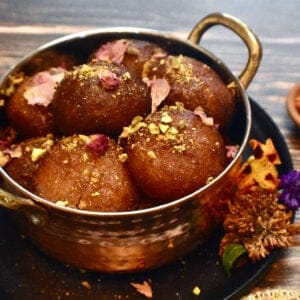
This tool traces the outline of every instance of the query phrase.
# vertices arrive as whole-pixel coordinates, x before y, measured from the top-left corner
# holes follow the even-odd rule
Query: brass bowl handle
[[[244,23],[238,19],[231,16],[227,14],[221,13],[214,13],[207,16],[198,22],[189,35],[188,40],[195,44],[199,44],[200,40],[205,32],[211,27],[215,25],[222,25],[227,28],[231,30],[239,36],[244,42],[248,49],[248,60],[246,65],[243,70],[239,76],[239,80],[244,87],[246,89],[252,80],[258,69],[262,56],[262,49],[261,44],[255,33]]]
[[[24,216],[34,225],[39,227],[43,226],[47,223],[48,219],[48,214],[46,210],[41,206],[37,204],[33,201],[30,199],[24,198],[13,194],[0,188],[0,206],[13,210],[17,210],[21,211]]]

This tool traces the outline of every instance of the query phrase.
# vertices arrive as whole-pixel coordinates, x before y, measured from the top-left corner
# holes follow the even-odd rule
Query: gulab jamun
[[[43,136],[54,131],[54,125],[52,113],[49,109],[49,105],[52,101],[56,86],[64,78],[65,70],[61,68],[52,68],[46,71],[40,72],[32,76],[25,78],[23,82],[18,86],[16,90],[6,102],[6,113],[8,121],[13,128],[15,128],[19,135],[26,138],[31,137]]]
[[[144,63],[143,78],[149,81],[161,78],[166,79],[170,86],[170,91],[162,103],[168,105],[175,105],[174,101],[178,101],[183,103],[186,109],[193,110],[201,105],[207,115],[214,118],[215,124],[217,124],[222,128],[228,127],[233,116],[235,108],[235,99],[233,93],[214,70],[207,65],[193,58],[181,55],[175,56],[170,55],[167,57],[157,58],[153,58]]]
[[[134,74],[141,79],[143,68],[145,62],[154,57],[160,58],[167,56],[166,51],[154,43],[147,41],[140,40],[136,39],[118,39],[106,43],[100,46],[92,55],[92,59],[100,60],[109,61],[124,65],[130,73]]]
[[[60,139],[41,160],[34,176],[34,180],[35,192],[41,196],[60,205],[86,210],[113,212],[114,211],[125,211],[135,209],[137,204],[137,194],[126,169],[123,162],[124,158],[121,149],[113,140],[102,134],[95,134],[90,136],[82,135],[74,135]]]
[[[55,50],[46,50],[31,58],[29,61],[24,67],[24,72],[28,75],[30,76],[35,74],[49,69],[50,68],[62,68],[66,70],[71,70],[74,66],[79,64],[79,59],[72,54],[54,51]]]
[[[34,191],[33,180],[34,174],[38,167],[41,158],[50,150],[54,143],[54,139],[53,135],[49,134],[47,136],[43,137],[32,138],[26,139],[19,143],[14,145],[11,145],[8,152],[7,152],[10,156],[10,158],[5,166],[5,169],[10,176],[22,186],[31,191]]]
[[[215,126],[205,124],[198,115],[184,108],[182,104],[176,102],[176,106],[164,106],[161,110],[149,115],[145,118],[137,117],[133,120],[130,126],[124,128],[119,140],[128,156],[126,163],[128,169],[131,174],[134,181],[141,191],[158,202],[166,202],[180,198],[198,189],[220,173],[224,169],[226,162],[226,156],[224,142],[222,136]]]
[[[132,77],[125,67],[113,63],[102,61],[95,63],[85,64],[77,67],[66,75],[57,88],[51,105],[51,109],[53,113],[56,126],[65,135],[76,133],[91,134],[97,132],[101,132],[108,135],[115,136],[121,132],[123,127],[129,124],[135,115],[145,115],[151,110],[151,102],[148,88],[142,81]]]

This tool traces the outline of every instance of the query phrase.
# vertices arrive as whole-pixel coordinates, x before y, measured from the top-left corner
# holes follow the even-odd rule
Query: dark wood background
[[[185,39],[189,32],[198,21],[207,14],[214,12],[226,12],[244,21],[254,30],[260,39],[263,47],[263,59],[259,70],[255,78],[248,88],[249,95],[258,102],[277,124],[288,145],[295,169],[300,169],[300,129],[296,127],[287,114],[285,106],[286,96],[289,90],[296,82],[300,82],[300,23],[299,2],[294,0],[266,0],[228,1],[204,0],[184,1],[180,0],[164,1],[158,0],[122,1],[110,0],[106,1],[100,0],[28,0],[24,1],[12,0],[0,0],[0,76],[24,55],[38,46],[53,39],[69,33],[98,27],[131,26],[148,28],[171,32]],[[263,279],[256,285],[260,288],[276,288],[299,289],[300,279],[300,240],[298,236],[297,241],[298,245],[283,252]],[[213,27],[205,36],[201,44],[217,55],[238,75],[245,63],[247,56],[247,52],[240,39],[221,27]],[[300,222],[299,212],[296,216],[296,222]]]

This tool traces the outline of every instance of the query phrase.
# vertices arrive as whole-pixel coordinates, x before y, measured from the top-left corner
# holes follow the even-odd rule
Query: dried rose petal
[[[127,49],[126,48],[126,53],[130,55],[134,55],[136,56],[140,55],[140,49],[129,43]]]
[[[32,84],[24,93],[24,97],[30,105],[40,105],[46,107],[51,103],[55,90],[56,85],[64,78],[65,70],[61,68],[52,68],[47,71],[40,72],[35,75],[34,76]]]
[[[96,51],[95,55],[94,55],[96,59],[104,61],[108,61],[118,63],[118,64],[122,63],[124,56],[128,46],[128,41],[124,39],[120,39],[120,40],[109,42],[103,45]]]
[[[157,109],[158,106],[165,100],[168,95],[170,91],[170,86],[167,80],[165,79],[158,79],[150,80],[147,78],[143,78],[143,80],[149,88],[150,86],[151,88],[151,93],[152,105],[151,112],[154,113]]]
[[[153,297],[153,294],[152,289],[150,285],[147,281],[144,281],[142,284],[138,283],[130,283],[137,291],[138,292],[143,295],[147,298],[149,298],[149,299]]]
[[[109,145],[109,141],[108,137],[102,134],[93,134],[95,135],[91,135],[86,143],[87,148],[91,151],[97,155],[104,155],[105,153],[108,149]]]
[[[119,79],[117,75],[109,70],[103,70],[98,74],[98,78],[99,78],[102,85],[106,90],[113,90],[118,88],[120,84],[121,80]]]
[[[240,148],[236,145],[226,145],[225,148],[227,150],[226,155],[227,158],[234,158],[236,155],[238,151],[238,148]]]
[[[159,51],[155,53],[151,56],[151,59],[159,59],[167,57],[167,53],[163,51]]]
[[[0,166],[2,167],[6,165],[12,158],[20,158],[22,155],[22,149],[20,145],[11,145],[11,146],[2,150],[0,150]]]
[[[208,117],[201,106],[199,106],[195,108],[194,113],[195,115],[199,116],[201,120],[205,125],[209,126],[213,126],[214,124],[214,119],[212,117]]]

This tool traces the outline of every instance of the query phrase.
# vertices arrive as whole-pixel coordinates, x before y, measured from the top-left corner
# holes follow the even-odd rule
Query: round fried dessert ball
[[[50,134],[44,137],[31,138],[24,140],[18,144],[10,147],[10,153],[13,153],[12,157],[5,166],[5,169],[10,176],[17,182],[28,190],[33,191],[33,179],[34,173],[37,169],[41,158],[50,150],[54,143],[54,137]]]
[[[114,141],[101,134],[96,134],[91,136],[81,135],[75,135],[63,138],[54,145],[49,153],[42,158],[39,167],[35,173],[34,179],[35,185],[35,192],[39,195],[58,204],[80,209],[84,210],[107,211],[125,211],[134,209],[137,204],[137,194],[122,160],[122,153],[120,147],[117,146]]]
[[[143,67],[144,63],[153,57],[159,58],[167,55],[165,51],[157,45],[151,42],[134,39],[119,39],[104,44],[99,47],[92,56],[92,59],[108,61],[114,62],[119,64],[123,64],[132,74],[136,74],[139,78],[142,76]]]
[[[164,107],[161,111],[157,111],[146,118],[136,117],[129,127],[125,127],[120,137],[120,143],[124,145],[124,149],[128,156],[126,164],[136,184],[145,194],[159,202],[167,202],[184,196],[194,191],[207,183],[207,181],[219,174],[224,169],[226,162],[226,157],[224,142],[222,136],[214,126],[206,125],[199,116],[177,104],[177,106]]]
[[[29,62],[24,67],[24,72],[29,75],[33,75],[34,74],[54,67],[58,68],[62,68],[68,70],[72,69],[73,66],[77,65],[79,60],[73,55],[68,53],[63,53],[57,52],[53,50],[46,50],[31,58]]]
[[[55,123],[58,128],[63,134],[68,135],[75,133],[80,133],[89,134],[97,132],[102,132],[108,135],[116,135],[122,131],[123,126],[128,125],[134,116],[147,114],[150,110],[151,102],[148,89],[142,81],[135,78],[122,66],[107,62],[101,61],[96,63],[86,64],[79,66],[67,74],[57,88],[51,106],[53,112]]]
[[[61,68],[52,68],[46,71],[40,72],[30,77],[26,78],[8,100],[6,106],[6,115],[11,126],[23,137],[36,137],[45,135],[54,131],[54,124],[52,114],[48,107],[52,100],[56,86],[63,78],[65,73],[65,70]]]
[[[144,64],[143,78],[150,80],[161,78],[166,79],[170,86],[170,91],[163,103],[169,105],[174,104],[174,100],[184,103],[185,108],[193,111],[197,107],[202,107],[207,115],[214,118],[215,124],[217,124],[222,128],[229,126],[231,120],[235,109],[235,100],[232,92],[221,79],[217,73],[212,70],[209,66],[195,59],[181,55],[175,56],[170,55],[164,58],[153,58]]]

